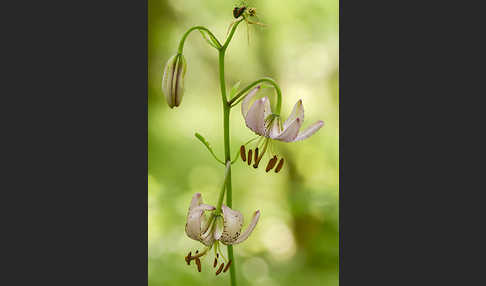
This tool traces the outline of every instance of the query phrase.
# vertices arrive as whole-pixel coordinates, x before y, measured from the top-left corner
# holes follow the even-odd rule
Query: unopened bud
[[[177,54],[169,59],[165,66],[162,81],[162,91],[165,97],[170,108],[177,107],[179,106],[182,100],[183,94],[184,77],[186,72],[186,60],[182,54]]]

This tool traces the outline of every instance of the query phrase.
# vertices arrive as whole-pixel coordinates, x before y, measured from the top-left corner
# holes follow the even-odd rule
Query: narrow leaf
[[[212,149],[211,145],[210,144],[203,136],[198,133],[195,133],[196,138],[200,140],[206,147],[208,150],[217,161],[224,165],[225,165],[223,161],[217,158],[217,157]]]

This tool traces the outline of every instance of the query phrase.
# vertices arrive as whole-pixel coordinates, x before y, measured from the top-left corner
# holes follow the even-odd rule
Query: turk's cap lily
[[[187,67],[185,58],[182,54],[178,54],[173,56],[168,60],[166,64],[163,72],[162,85],[162,91],[170,108],[177,107],[179,106],[182,100],[184,93],[184,79]]]
[[[230,245],[241,243],[247,239],[255,228],[260,216],[260,211],[256,211],[253,216],[252,220],[246,230],[242,234],[242,227],[244,220],[243,216],[239,211],[233,210],[225,205],[221,207],[222,215],[218,215],[212,216],[208,219],[205,212],[213,212],[216,208],[210,205],[204,204],[200,193],[196,193],[192,199],[189,207],[186,226],[185,230],[188,237],[201,242],[207,246],[211,246],[216,241],[221,241],[223,244]]]
[[[303,140],[309,137],[319,130],[323,126],[324,122],[320,120],[312,124],[306,129],[302,131],[300,130],[304,120],[304,109],[302,104],[302,100],[297,101],[290,115],[285,121],[282,126],[280,117],[272,113],[269,98],[265,97],[258,99],[252,104],[250,105],[251,100],[255,97],[261,86],[257,86],[246,95],[242,102],[242,114],[245,120],[247,127],[259,135],[268,138],[285,142],[293,142]]]

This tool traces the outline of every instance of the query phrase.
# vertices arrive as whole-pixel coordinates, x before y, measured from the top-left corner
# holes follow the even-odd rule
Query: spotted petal
[[[222,209],[224,221],[224,226],[222,234],[219,241],[227,245],[235,244],[234,243],[240,235],[241,230],[243,222],[243,215],[238,211],[233,210],[225,205],[222,205]]]

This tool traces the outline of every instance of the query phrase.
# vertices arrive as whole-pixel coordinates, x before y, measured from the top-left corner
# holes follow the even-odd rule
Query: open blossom
[[[171,57],[166,64],[163,74],[162,83],[162,91],[170,108],[177,107],[180,105],[184,92],[184,79],[186,71],[186,60],[182,54],[178,54]]]
[[[276,140],[284,142],[293,142],[303,140],[309,137],[319,130],[323,126],[324,122],[320,120],[312,124],[306,130],[300,130],[304,121],[304,109],[302,104],[302,100],[298,100],[289,116],[282,125],[280,116],[273,114],[268,97],[264,97],[255,101],[254,103],[250,105],[252,99],[253,99],[262,86],[257,86],[246,95],[242,102],[242,114],[245,120],[247,127],[264,139],[259,141],[254,153],[255,157],[253,168],[257,168],[260,161],[267,149],[267,146],[270,140]],[[267,172],[273,168],[277,162],[277,158],[275,155],[269,162],[266,169]],[[243,161],[246,161],[246,151],[244,145],[240,148]],[[251,148],[248,154],[248,165],[250,165],[253,157]],[[282,158],[276,168],[276,172],[280,171],[284,162]],[[263,147],[263,151],[259,154],[259,147]]]
[[[200,193],[195,193],[190,204],[188,212],[186,225],[185,229],[187,236],[202,243],[206,246],[202,252],[197,251],[193,257],[190,251],[188,255],[185,259],[188,264],[195,259],[199,272],[201,267],[199,257],[204,256],[213,245],[216,245],[216,255],[214,267],[217,265],[217,260],[220,254],[226,262],[226,259],[218,247],[218,242],[228,245],[232,245],[240,243],[246,240],[255,228],[260,216],[260,211],[256,211],[253,216],[251,223],[243,233],[241,231],[243,223],[243,216],[240,212],[223,205],[221,209],[221,214],[215,214],[216,207],[210,205],[204,204]],[[226,272],[230,265],[231,261],[227,261],[226,268],[220,267],[218,274],[222,271]]]

